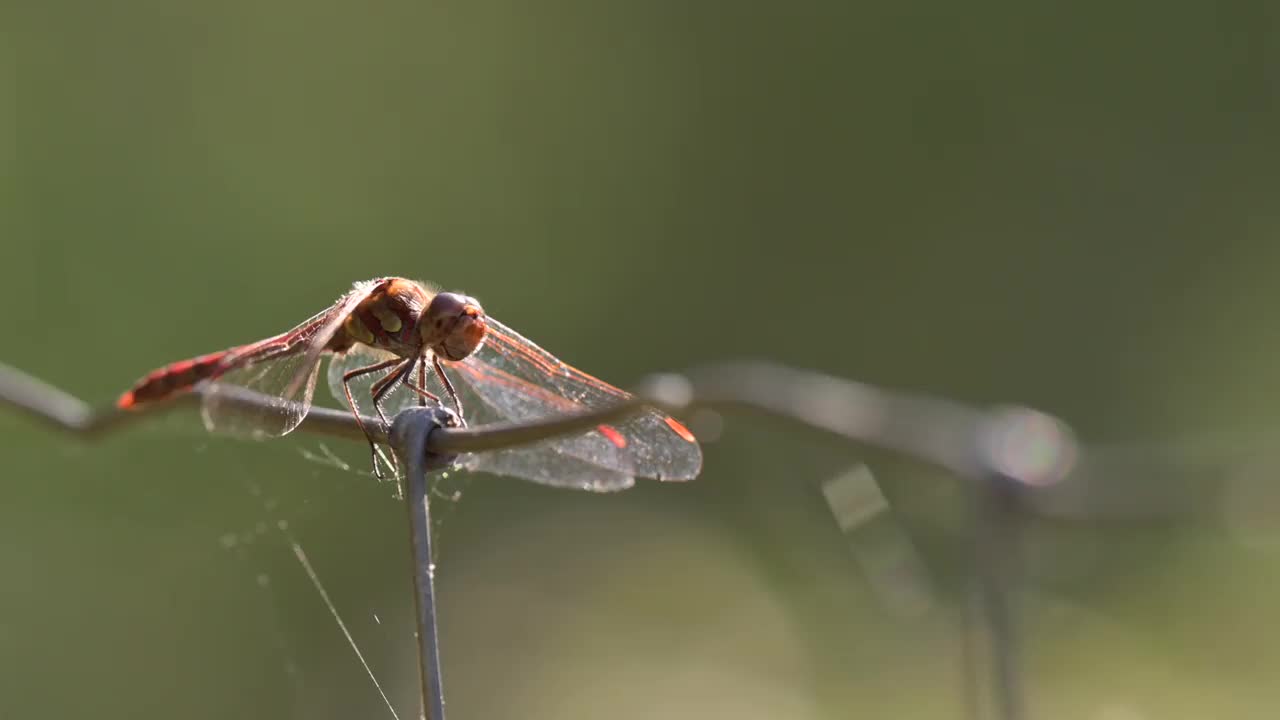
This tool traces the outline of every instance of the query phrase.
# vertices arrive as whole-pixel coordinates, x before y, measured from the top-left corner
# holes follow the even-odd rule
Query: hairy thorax
[[[344,351],[355,343],[360,343],[407,358],[417,356],[421,351],[421,342],[416,325],[432,295],[415,282],[399,278],[389,278],[356,307],[343,323],[342,330],[331,345],[332,350]]]

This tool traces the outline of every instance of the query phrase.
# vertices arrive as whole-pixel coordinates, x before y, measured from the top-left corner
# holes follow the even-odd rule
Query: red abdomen
[[[179,361],[153,371],[143,378],[129,391],[120,396],[116,404],[118,408],[127,409],[140,404],[162,400],[191,389],[198,382],[215,377],[222,371],[221,362],[229,351],[221,351],[186,360]]]

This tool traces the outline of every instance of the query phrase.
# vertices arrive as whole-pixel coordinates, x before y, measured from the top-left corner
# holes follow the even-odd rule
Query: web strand
[[[368,676],[380,695],[393,718],[400,719],[387,695],[381,686],[370,666],[363,655],[349,630],[309,561],[300,544],[285,531],[294,553],[360,662],[364,668]]]

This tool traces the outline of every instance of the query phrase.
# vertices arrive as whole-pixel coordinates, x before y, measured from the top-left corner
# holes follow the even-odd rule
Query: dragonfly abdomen
[[[142,403],[155,402],[192,388],[196,383],[216,376],[222,369],[222,361],[230,351],[222,351],[176,362],[153,371],[139,381],[132,389],[121,395],[116,404],[120,408],[127,409]]]

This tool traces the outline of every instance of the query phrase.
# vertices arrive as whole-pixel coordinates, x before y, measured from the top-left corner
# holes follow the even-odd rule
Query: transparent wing
[[[459,463],[464,469],[526,479],[546,485],[605,492],[625,489],[633,484],[633,478],[626,474],[611,472],[560,453],[554,443],[548,442],[514,449],[462,456]],[[394,358],[393,354],[363,346],[359,346],[331,358],[326,378],[332,394],[344,408],[349,407],[345,393],[343,376],[350,372],[373,367]],[[349,385],[356,410],[365,416],[376,417],[377,411],[372,402],[373,385],[398,369],[392,368],[360,375],[351,379]],[[470,424],[476,426],[507,419],[495,413],[464,385],[460,387],[455,383],[463,398],[464,407]],[[389,420],[403,409],[419,403],[420,396],[400,382],[388,392],[380,405]],[[449,406],[447,393],[428,364],[426,380],[421,386]],[[419,383],[419,368],[415,369],[410,382]]]
[[[465,469],[521,478],[546,485],[601,492],[623,490],[634,484],[634,477],[651,477],[666,480],[686,480],[696,476],[701,464],[701,452],[692,435],[678,422],[655,410],[648,410],[625,421],[575,436],[560,437],[522,447],[463,456],[459,462]],[[490,319],[488,341],[479,351],[460,363],[445,363],[445,369],[459,393],[468,424],[474,428],[498,422],[516,422],[610,405],[631,396],[623,391],[569,367],[509,329]],[[342,376],[349,371],[378,364],[392,355],[359,347],[332,359],[327,376],[332,394],[346,407]],[[355,407],[368,416],[375,414],[371,399],[371,386],[389,370],[355,378],[350,382]],[[388,392],[381,405],[387,417],[418,401],[418,394],[400,385]],[[418,368],[409,378],[448,404],[448,395],[428,363],[425,382],[420,381]]]
[[[634,483],[631,474],[614,472],[561,453],[553,441],[518,448],[463,456],[458,462],[464,469],[524,479],[550,486],[605,492],[626,489]],[[331,358],[327,376],[330,391],[344,408],[348,406],[343,387],[343,375],[351,371],[373,366],[393,357],[390,353],[373,350],[362,346]],[[474,427],[508,419],[496,413],[465,385],[455,381],[455,386],[461,394],[468,423]],[[372,401],[372,385],[395,369],[384,370],[351,379],[350,387],[357,411],[367,416],[377,416]],[[382,409],[388,418],[393,418],[398,411],[418,403],[419,395],[400,383],[388,393],[382,403]],[[428,364],[425,388],[449,406],[446,392]],[[411,381],[419,381],[416,368]]]
[[[296,428],[310,410],[321,356],[326,346],[351,312],[381,281],[375,280],[358,283],[332,306],[285,333],[229,352],[203,395],[201,415],[209,431],[259,438],[284,435]],[[261,406],[248,411],[243,400],[247,391],[258,394]]]
[[[306,380],[308,371],[303,369],[318,365],[327,345],[347,318],[359,304],[384,282],[385,277],[372,280],[354,283],[352,290],[338,300],[330,310],[320,316],[313,331],[306,344],[304,363],[287,388],[288,395],[296,394]]]
[[[468,470],[524,479],[548,486],[596,492],[614,492],[624,490],[634,485],[633,475],[609,470],[561,453],[558,448],[549,441],[521,448],[466,455],[460,461],[460,465]]]
[[[377,417],[378,413],[372,402],[372,386],[397,369],[395,367],[360,375],[349,383],[355,407],[351,408],[344,391],[343,375],[349,372],[375,366],[397,357],[391,353],[360,344],[341,354],[331,356],[327,373],[327,381],[332,394],[342,408],[351,409],[367,417]],[[381,406],[388,419],[392,419],[398,411],[416,402],[417,395],[398,383],[382,402]]]
[[[301,352],[294,353],[255,363],[245,363],[219,376],[205,391],[202,402],[202,418],[207,429],[211,431],[258,439],[283,435],[297,427],[310,409],[319,364],[305,368],[306,356]],[[246,396],[245,390],[261,395],[261,406],[248,410],[240,400]],[[286,391],[298,375],[305,371],[304,379],[297,392],[290,396]]]
[[[654,409],[648,409],[614,425],[603,425],[585,434],[554,439],[530,447],[480,455],[469,462],[476,469],[521,477],[539,482],[598,490],[620,489],[631,484],[631,478],[644,477],[665,480],[688,480],[696,477],[701,467],[701,451],[691,432],[671,417]],[[464,397],[465,416],[471,424],[500,420],[519,421],[609,406],[632,396],[628,393],[569,366],[498,321],[489,318],[485,344],[465,360],[444,365]],[[559,470],[571,478],[558,483],[548,476],[548,466],[553,474]]]

